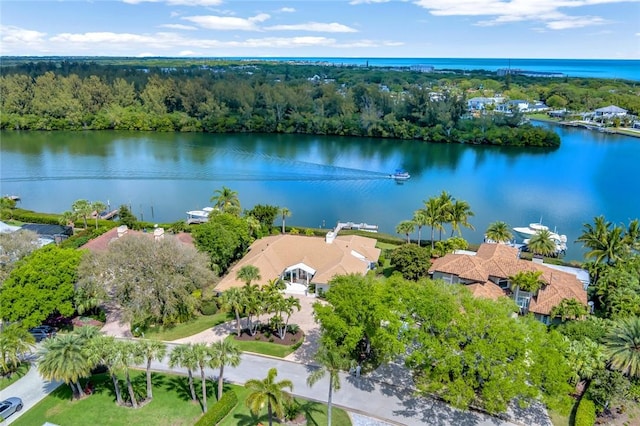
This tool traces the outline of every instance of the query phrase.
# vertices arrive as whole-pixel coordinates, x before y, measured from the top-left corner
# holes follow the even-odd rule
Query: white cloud
[[[230,31],[230,30],[253,31],[260,31],[258,24],[269,19],[270,15],[262,13],[250,18],[241,18],[235,17],[207,15],[208,16],[197,16],[183,17],[182,19],[190,21],[206,29]]]
[[[639,0],[538,0],[534,1],[528,0],[465,0],[444,2],[440,0],[415,0],[415,4],[428,10],[434,16],[483,16],[492,17],[491,19],[478,21],[477,25],[484,26],[490,26],[513,22],[528,21],[543,21],[548,29],[559,30],[603,24],[609,22],[597,16],[569,16],[560,10],[574,9],[579,7],[626,2],[630,1],[635,2]]]
[[[45,37],[46,33],[13,26],[0,25],[0,53],[5,54],[9,52],[15,53],[19,53],[25,48],[39,48],[43,49],[43,45],[46,41]]]
[[[309,23],[286,25],[277,25],[263,28],[266,30],[271,30],[278,31],[276,30],[287,31],[291,30],[298,31],[325,32],[332,33],[349,33],[358,32],[357,30],[339,23],[329,23],[307,22]]]
[[[197,28],[193,26],[184,25],[182,24],[164,24],[159,26],[159,27],[164,28],[180,30],[197,30]]]
[[[289,7],[284,7],[280,9],[279,8],[279,12],[286,13],[293,13],[297,10],[296,9]]]
[[[203,54],[189,50],[183,50],[178,53],[178,56],[200,56]]]
[[[348,3],[352,5],[365,4],[384,3],[390,2],[392,0],[352,0]]]

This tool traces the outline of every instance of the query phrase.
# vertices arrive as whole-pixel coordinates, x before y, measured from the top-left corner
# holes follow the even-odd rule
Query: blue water
[[[282,61],[301,61],[313,63],[327,63],[341,65],[388,67],[409,67],[413,65],[426,65],[435,67],[435,71],[452,69],[459,70],[478,70],[495,71],[502,68],[522,69],[528,71],[562,73],[570,77],[582,77],[631,80],[640,81],[640,60],[578,59],[519,59],[497,58],[377,58],[301,57],[263,57],[261,58],[234,58],[238,59],[252,59]]]

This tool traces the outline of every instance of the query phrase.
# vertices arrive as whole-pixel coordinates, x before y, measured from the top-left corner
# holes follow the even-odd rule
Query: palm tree
[[[552,317],[560,317],[563,322],[569,319],[577,319],[582,317],[588,313],[588,308],[583,304],[573,297],[568,299],[563,299],[559,304],[552,308],[551,313],[550,311]]]
[[[542,271],[520,271],[512,276],[507,277],[514,287],[518,287],[520,290],[528,292],[534,294],[547,283],[541,280]]]
[[[537,255],[550,256],[556,253],[556,244],[553,240],[551,236],[551,232],[545,229],[537,232],[530,238],[528,244],[527,243],[528,250]]]
[[[132,407],[137,408],[139,407],[131,379],[130,372],[132,366],[139,365],[142,361],[142,357],[138,351],[136,343],[131,341],[118,341],[119,356],[117,359],[118,363],[116,368],[124,370],[127,387]]]
[[[240,268],[236,274],[236,278],[245,282],[246,285],[250,285],[252,281],[261,279],[259,268],[253,265],[245,265]]]
[[[443,190],[440,195],[440,196],[436,198],[437,202],[440,206],[440,218],[441,226],[439,230],[440,232],[439,240],[443,239],[442,238],[442,232],[444,228],[443,224],[447,223],[451,223],[452,219],[452,209],[454,198],[447,192]]]
[[[92,214],[94,211],[95,213],[95,221],[96,229],[98,229],[98,220],[100,217],[100,212],[106,210],[107,206],[103,203],[99,201],[98,201],[91,203]]]
[[[257,331],[258,324],[256,320],[254,325],[254,317],[257,317],[264,312],[264,299],[265,293],[261,291],[257,285],[253,284],[246,284],[242,289],[243,293],[245,312],[247,316],[247,328],[250,335],[254,335]]]
[[[497,221],[490,224],[485,233],[487,239],[499,243],[507,243],[513,239],[513,235],[507,223],[502,221]]]
[[[197,366],[200,370],[200,374],[202,383],[202,401],[201,401],[203,413],[207,412],[207,400],[206,383],[205,368],[209,364],[210,360],[210,353],[209,349],[205,343],[197,343],[192,345],[192,355]]]
[[[97,326],[85,325],[74,330],[73,333],[80,338],[83,344],[85,344],[88,342],[101,335],[101,333]]]
[[[273,305],[274,309],[276,313],[273,319],[276,324],[277,333],[280,339],[284,339],[287,332],[289,320],[295,308],[299,311],[301,310],[301,305],[298,298],[291,296],[285,298],[278,292],[278,297]],[[282,315],[287,315],[285,320]]]
[[[407,243],[410,243],[410,235],[415,229],[415,224],[413,221],[409,220],[404,220],[399,223],[396,227],[396,233],[406,235],[407,239]]]
[[[59,224],[63,226],[74,226],[74,223],[78,216],[72,211],[66,211],[64,212],[63,212],[59,219]]]
[[[437,198],[431,198],[424,202],[425,206],[424,210],[426,219],[426,224],[431,227],[431,248],[434,249],[434,243],[435,237],[434,233],[435,229],[442,231],[443,227],[442,223],[444,215],[442,212],[442,207]]]
[[[215,203],[215,206],[223,212],[231,213],[235,213],[240,211],[240,203],[238,197],[238,193],[224,186],[223,185],[222,189],[215,190],[213,195],[210,200]]]
[[[236,367],[240,364],[241,360],[240,356],[241,352],[238,346],[231,339],[224,339],[212,344],[210,350],[211,357],[209,366],[213,368],[219,368],[218,383],[218,401],[222,398],[223,388],[224,367],[228,365],[232,367]]]
[[[349,366],[350,361],[339,353],[336,348],[328,348],[322,344],[316,354],[315,359],[320,365],[319,368],[314,370],[307,378],[307,384],[311,387],[328,373],[329,377],[329,382],[328,401],[327,414],[328,426],[332,425],[332,398],[333,392],[340,390],[341,384],[339,375],[340,371],[346,370]]]
[[[94,367],[101,365],[105,366],[108,370],[113,383],[116,396],[117,405],[124,405],[118,378],[116,374],[116,366],[120,364],[119,359],[120,353],[119,344],[113,336],[108,336],[100,335],[87,342],[85,349],[91,366]]]
[[[459,236],[462,237],[462,232],[459,226],[463,226],[472,230],[476,229],[468,222],[468,218],[476,215],[471,211],[470,206],[466,201],[459,200],[455,200],[450,206],[450,221],[452,229],[451,230],[451,237],[453,237],[454,231],[457,231]]]
[[[146,361],[146,370],[147,400],[152,400],[153,398],[151,374],[151,364],[153,360],[161,361],[165,356],[167,349],[165,344],[156,340],[140,340],[137,344],[137,348],[140,354]]]
[[[12,324],[2,328],[0,335],[0,370],[3,376],[11,372],[16,371],[21,362],[21,354],[31,350],[35,343],[34,337],[25,329],[16,324]]]
[[[640,251],[640,219],[633,219],[629,224],[626,233],[624,237],[624,242],[628,249],[632,251]]]
[[[169,365],[172,368],[179,366],[186,368],[188,373],[188,382],[192,400],[197,401],[193,378],[193,371],[197,366],[197,361],[193,355],[192,344],[188,344],[186,345],[181,345],[177,346],[170,352]]]
[[[573,382],[577,383],[582,380],[590,381],[596,372],[605,368],[606,364],[606,357],[602,345],[587,338],[583,340],[571,340],[567,352],[567,359],[574,370]]]
[[[288,388],[291,392],[293,389],[293,383],[289,380],[283,380],[279,382],[274,382],[278,372],[276,368],[271,368],[268,372],[267,376],[264,380],[254,379],[248,380],[244,385],[250,392],[245,401],[251,412],[257,415],[266,402],[267,405],[269,425],[272,426],[273,422],[273,414],[279,417],[284,417],[284,403],[292,397],[282,390]]]
[[[583,232],[576,241],[583,243],[583,247],[590,249],[584,256],[588,259],[592,259],[597,263],[605,262],[610,265],[614,263],[626,254],[627,241],[623,235],[624,231],[621,227],[615,226],[612,229],[612,223],[605,220],[604,216],[599,216],[594,219],[594,225],[588,224],[583,224]],[[630,228],[631,233],[635,232],[634,228]]]
[[[75,201],[72,205],[72,211],[76,217],[83,219],[84,224],[84,228],[87,229],[88,225],[87,224],[87,218],[90,217],[93,210],[90,202],[84,199],[80,199]]]
[[[291,212],[287,207],[283,207],[280,209],[280,213],[282,218],[282,232],[284,235],[285,231],[285,220],[286,218],[291,216],[292,213]]]
[[[605,352],[609,358],[611,367],[630,377],[640,377],[640,317],[635,316],[622,319],[613,327],[605,337]]]
[[[79,380],[90,375],[91,366],[83,346],[83,340],[78,336],[72,333],[70,334],[60,334],[53,338],[45,340],[41,348],[38,352],[38,370],[43,378],[50,380],[62,380],[70,386],[74,398],[79,398],[84,396],[84,391],[80,385]]]
[[[234,287],[227,290],[223,293],[222,300],[222,306],[227,309],[231,309],[235,313],[236,319],[237,331],[237,335],[240,336],[241,332],[240,312],[244,309],[244,294],[241,288]]]
[[[418,238],[417,243],[420,247],[421,243],[421,233],[422,227],[427,225],[427,217],[424,209],[419,209],[414,212],[413,219],[412,219],[418,229]]]

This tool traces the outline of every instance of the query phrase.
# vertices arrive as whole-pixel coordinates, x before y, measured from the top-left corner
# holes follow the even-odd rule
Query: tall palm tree
[[[440,195],[440,196],[436,198],[438,203],[440,206],[440,219],[441,225],[443,225],[447,223],[451,223],[452,219],[452,209],[454,198],[448,192],[443,190]],[[444,230],[444,226],[440,226],[439,232],[440,232],[439,240],[443,239],[442,238],[442,231]]]
[[[425,206],[424,212],[425,212],[426,221],[427,225],[431,227],[431,248],[434,249],[435,232],[434,234],[435,229],[442,231],[443,229],[443,219],[444,215],[442,211],[442,206],[437,198],[433,198],[433,197],[424,202]]]
[[[76,213],[72,211],[66,211],[64,212],[63,212],[59,219],[59,224],[63,226],[74,226],[74,222],[76,221],[78,217]]]
[[[557,250],[556,245],[551,236],[551,232],[548,230],[540,230],[533,235],[529,240],[527,246],[530,251],[535,254],[545,256],[550,256],[555,254]]]
[[[424,209],[419,209],[414,212],[414,214],[412,220],[415,224],[418,230],[418,238],[417,243],[420,247],[421,243],[421,231],[423,227],[428,225],[426,213]]]
[[[207,401],[206,382],[205,369],[209,363],[211,355],[209,349],[205,343],[197,343],[192,345],[192,355],[198,368],[199,368],[202,385],[202,398],[201,402],[203,413],[207,411]]]
[[[147,396],[147,400],[152,400],[153,398],[151,374],[151,364],[153,360],[161,361],[165,356],[167,349],[166,344],[156,340],[141,340],[137,342],[137,348],[140,354],[146,361],[146,374]]]
[[[301,305],[299,299],[293,296],[285,297],[278,293],[278,296],[272,306],[275,312],[274,321],[276,323],[277,333],[280,339],[284,339],[287,332],[289,320],[295,308],[299,311],[301,310]]]
[[[602,216],[599,216],[594,219],[594,224],[583,224],[583,233],[577,238],[576,242],[582,242],[584,247],[590,250],[584,255],[588,259],[592,259],[597,263],[605,262],[608,264],[613,264],[625,254],[627,245],[625,244],[624,231],[620,226],[614,226]]]
[[[237,335],[240,336],[242,331],[240,319],[240,313],[244,308],[244,294],[242,289],[237,287],[233,287],[225,291],[222,296],[222,305],[224,308],[232,310],[235,314],[236,317]]]
[[[452,238],[455,230],[461,238],[462,236],[461,226],[474,230],[476,229],[468,222],[469,217],[476,215],[471,210],[470,205],[466,201],[460,200],[455,200],[450,206],[450,221],[452,229],[451,230],[451,236]]]
[[[32,349],[35,343],[34,337],[25,329],[16,323],[3,327],[0,333],[0,372],[5,375],[16,370],[20,364],[22,359],[20,355]]]
[[[415,229],[415,224],[413,221],[409,220],[404,220],[399,223],[396,227],[396,233],[406,235],[407,241],[407,243],[410,243],[410,235]]]
[[[487,239],[499,243],[505,243],[510,241],[513,239],[513,235],[507,223],[502,221],[497,221],[490,224],[485,233]]]
[[[143,360],[135,342],[131,341],[119,341],[118,343],[119,357],[117,358],[118,362],[116,368],[124,370],[126,383],[132,407],[135,408],[139,407],[133,386],[131,379],[130,371],[132,367],[140,364]]]
[[[256,320],[254,324],[254,318],[256,318],[264,312],[265,300],[264,302],[265,293],[261,291],[257,285],[253,284],[246,284],[242,289],[244,298],[245,312],[247,316],[247,328],[250,335],[254,335],[257,331],[258,324]]]
[[[282,218],[282,232],[284,235],[285,231],[285,220],[286,218],[291,216],[292,213],[291,212],[287,207],[282,207],[280,210],[280,214]]]
[[[86,377],[90,375],[91,366],[83,346],[83,339],[72,333],[70,334],[60,334],[53,338],[45,340],[38,352],[38,370],[43,378],[50,380],[62,380],[70,386],[74,398],[78,398],[84,396],[84,392],[79,382],[81,378]]]
[[[109,372],[113,384],[116,397],[116,401],[118,405],[124,405],[122,395],[118,378],[116,374],[116,367],[120,364],[119,359],[120,355],[119,344],[113,336],[100,335],[87,342],[85,349],[91,366],[94,367],[101,365],[105,366]]]
[[[91,204],[92,213],[96,212],[95,213],[95,224],[97,230],[98,228],[98,220],[100,217],[100,212],[106,210],[107,206],[103,203],[99,201],[96,201],[92,203]]]
[[[350,361],[339,353],[336,348],[331,348],[321,345],[314,359],[320,364],[319,368],[313,370],[307,379],[307,384],[311,387],[327,374],[329,375],[329,384],[328,399],[327,416],[328,426],[332,425],[332,398],[333,392],[340,390],[341,384],[339,375],[340,371],[346,370],[349,366]]]
[[[241,361],[241,352],[238,346],[231,339],[225,339],[218,341],[211,344],[210,352],[211,356],[209,366],[213,368],[219,368],[218,383],[218,401],[222,398],[224,379],[224,368],[227,364],[232,367],[237,367]]]
[[[195,401],[197,400],[193,377],[193,370],[197,368],[197,361],[193,355],[192,344],[188,344],[186,345],[178,345],[171,351],[169,359],[169,366],[172,368],[179,366],[186,368],[188,373],[188,382],[192,400]]]
[[[250,285],[252,281],[261,279],[259,268],[253,265],[244,265],[238,270],[236,274],[236,278],[243,281],[246,285]]]
[[[583,340],[571,340],[567,352],[567,358],[574,371],[573,383],[577,383],[582,380],[590,381],[596,372],[605,368],[607,359],[602,345],[587,338]]]
[[[588,308],[583,304],[574,298],[564,298],[559,304],[552,308],[551,313],[550,311],[552,317],[560,317],[563,322],[569,319],[576,319],[580,318],[584,316],[588,313]]]
[[[84,227],[86,230],[88,226],[87,221],[88,217],[90,217],[93,210],[91,204],[88,200],[80,199],[73,202],[72,207],[72,211],[77,218],[82,218],[84,223]]]
[[[605,337],[605,352],[609,358],[611,367],[630,377],[640,377],[640,317],[635,316],[622,319],[613,327]]]
[[[640,219],[634,219],[628,225],[626,233],[624,237],[624,242],[627,246],[629,250],[634,251],[640,251]]]
[[[257,415],[266,402],[269,421],[269,426],[273,425],[273,414],[279,417],[284,417],[284,403],[292,397],[283,390],[287,388],[291,391],[293,390],[293,383],[289,380],[275,381],[277,374],[277,368],[271,368],[268,372],[267,376],[264,380],[254,379],[248,380],[244,385],[250,392],[245,401],[251,412]]]
[[[214,191],[214,195],[211,197],[210,201],[214,202],[216,207],[223,212],[231,213],[235,213],[240,211],[240,203],[237,192],[223,186],[222,189],[218,189]]]
[[[520,290],[528,292],[535,294],[539,289],[543,287],[546,283],[541,279],[542,273],[541,271],[520,271],[513,275],[508,277],[509,281],[511,282],[514,287],[518,287]]]

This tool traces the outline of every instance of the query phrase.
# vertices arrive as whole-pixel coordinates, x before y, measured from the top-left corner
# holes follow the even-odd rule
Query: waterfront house
[[[483,243],[476,253],[469,252],[450,254],[434,260],[429,272],[432,279],[441,279],[451,284],[464,284],[477,297],[496,299],[503,297],[509,297],[515,301],[519,308],[521,314],[532,313],[537,319],[546,324],[551,324],[551,310],[565,299],[575,299],[584,305],[588,306],[586,287],[577,274],[566,268],[562,270],[550,267],[542,263],[523,260],[519,258],[519,250],[515,247],[503,244]],[[545,284],[535,293],[523,291],[511,283],[509,277],[525,271],[541,271],[540,280]]]
[[[125,237],[134,236],[152,238],[156,241],[164,240],[165,236],[165,232],[163,228],[154,228],[153,231],[147,232],[146,230],[138,231],[130,229],[125,225],[122,225],[111,229],[105,233],[89,241],[80,248],[95,252],[106,252],[108,249],[111,242]],[[191,234],[188,233],[170,234],[168,238],[175,238],[182,243],[193,246],[193,240]]]
[[[474,111],[485,110],[488,105],[494,105],[498,103],[498,99],[491,97],[472,97],[467,102],[467,109],[470,111]]]
[[[501,104],[496,107],[495,111],[503,113],[524,112],[529,112],[529,102],[525,100],[511,100]]]
[[[354,273],[365,274],[374,267],[380,255],[381,250],[375,247],[376,239],[354,235],[336,236],[329,232],[328,238],[287,234],[268,236],[255,241],[250,247],[248,252],[229,272],[215,288],[219,291],[224,291],[230,288],[243,286],[244,282],[236,278],[237,273],[244,265],[253,265],[259,269],[261,278],[254,283],[261,286],[273,279],[283,279],[290,291],[303,292],[313,285],[316,292],[328,290],[328,281],[334,276]]]
[[[609,106],[597,109],[594,112],[596,118],[606,118],[623,117],[627,115],[627,110],[614,105]]]

